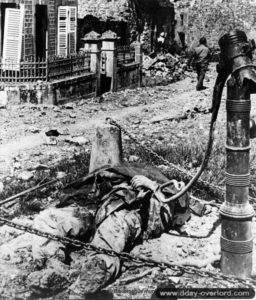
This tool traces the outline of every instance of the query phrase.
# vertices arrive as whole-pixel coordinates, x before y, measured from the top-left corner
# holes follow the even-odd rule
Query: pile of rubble
[[[178,81],[185,77],[185,73],[187,69],[187,58],[183,56],[175,55],[175,56],[169,53],[165,54],[158,55],[153,58],[151,56],[143,55],[143,75],[142,86],[151,86],[161,84],[166,84]]]

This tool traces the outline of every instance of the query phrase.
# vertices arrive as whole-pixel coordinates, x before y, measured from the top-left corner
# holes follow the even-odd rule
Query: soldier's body
[[[36,217],[34,226],[39,229],[63,236],[78,238],[87,242],[92,238],[91,245],[119,252],[128,251],[142,239],[157,238],[164,232],[168,232],[171,228],[182,225],[190,218],[189,207],[189,198],[186,194],[174,202],[165,202],[165,199],[175,194],[183,188],[184,184],[173,179],[173,183],[162,191],[159,186],[169,180],[153,167],[146,170],[125,165],[112,168],[104,168],[72,184],[67,188],[72,189],[63,199],[57,208],[44,211]],[[69,288],[73,296],[82,296],[99,290],[117,277],[121,269],[121,262],[118,257],[92,252],[87,252],[83,259],[79,263],[79,271],[73,283]],[[55,258],[64,262],[67,258],[66,247],[60,243],[35,236],[33,243],[33,256],[38,265],[47,265],[47,260]],[[84,205],[94,199],[99,203],[95,218],[95,226],[92,226],[93,212]],[[40,271],[30,277],[30,287],[38,291],[43,289],[36,277],[40,275]],[[94,227],[96,232],[91,232]]]

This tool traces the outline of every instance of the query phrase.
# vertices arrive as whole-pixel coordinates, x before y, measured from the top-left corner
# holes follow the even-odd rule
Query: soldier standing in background
[[[195,48],[188,63],[189,67],[192,63],[197,73],[197,80],[198,80],[196,88],[199,91],[205,89],[204,85],[203,87],[203,82],[205,77],[206,71],[207,73],[210,57],[210,50],[207,46],[207,41],[205,37],[201,37],[199,41],[199,46]]]

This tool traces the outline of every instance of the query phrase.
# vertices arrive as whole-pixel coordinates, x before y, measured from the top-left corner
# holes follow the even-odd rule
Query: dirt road
[[[90,141],[93,133],[93,128],[108,117],[112,117],[128,127],[133,132],[136,134],[136,129],[143,130],[146,136],[148,131],[152,131],[152,127],[158,128],[157,124],[151,122],[156,118],[162,119],[171,116],[180,116],[187,109],[191,108],[202,101],[205,106],[210,105],[211,86],[213,85],[214,75],[209,74],[209,82],[206,83],[210,88],[202,92],[196,92],[194,88],[195,83],[194,74],[192,74],[184,80],[167,86],[161,86],[149,88],[142,88],[134,90],[127,90],[113,94],[106,94],[99,98],[86,100],[60,107],[27,105],[10,107],[0,110],[0,155],[8,156],[9,158],[18,157],[30,161],[32,154],[40,152],[47,153],[52,151],[59,152],[62,157],[66,151],[70,151],[70,142],[63,143],[63,140],[67,140],[75,136],[83,136]],[[45,136],[45,132],[51,129],[56,129],[62,134],[57,141],[62,141],[61,146],[47,144]],[[40,158],[41,154],[36,156]]]
[[[205,113],[211,104],[212,89],[216,75],[213,64],[204,85],[208,88],[200,92],[195,91],[195,74],[191,73],[189,77],[179,82],[164,86],[127,90],[113,94],[106,94],[96,99],[84,100],[77,103],[66,105],[62,107],[25,105],[20,107],[10,107],[0,110],[0,155],[8,157],[11,161],[14,157],[21,165],[20,172],[35,164],[46,162],[50,165],[64,158],[68,158],[76,149],[84,148],[90,150],[90,141],[94,133],[94,128],[107,117],[112,117],[124,126],[143,143],[153,148],[160,145],[172,145],[179,141],[192,144],[194,140],[207,141],[210,114]],[[187,231],[187,236],[182,236],[174,232],[163,234],[161,238],[147,241],[134,248],[133,253],[156,259],[178,262],[197,263],[200,269],[219,272],[219,266],[214,266],[210,263],[219,255],[220,245],[220,228],[218,220],[218,211],[216,207],[207,206],[207,212],[203,217],[193,216]],[[106,288],[113,293],[113,299],[141,299],[150,299],[155,288],[159,285],[174,281],[178,285],[189,287],[233,287],[235,284],[222,283],[212,278],[199,276],[191,274],[176,275],[171,271],[154,268],[140,279],[135,279],[138,275],[149,269],[144,266],[132,270],[125,264],[123,275],[111,286]],[[0,236],[2,240],[0,247],[0,296],[13,291],[12,295],[21,290],[19,296],[29,300],[30,293],[24,287],[25,278],[28,274],[32,258],[31,252],[25,244],[32,237],[28,234],[3,226],[0,229]],[[225,93],[224,95],[217,126],[217,134],[225,129]],[[44,133],[54,128],[60,133],[55,144],[49,144]],[[180,121],[170,121],[169,118],[185,115],[190,116]],[[22,246],[15,253],[15,241],[17,237]],[[30,224],[33,217],[17,220]],[[77,137],[83,138],[79,143]],[[131,277],[136,280],[127,281]],[[8,253],[8,260],[4,255]],[[254,110],[256,105],[254,101]]]

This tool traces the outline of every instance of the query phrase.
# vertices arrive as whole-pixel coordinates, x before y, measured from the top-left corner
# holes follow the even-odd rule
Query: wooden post
[[[114,126],[107,124],[103,124],[97,127],[96,130],[95,136],[92,143],[92,148],[90,162],[89,173],[104,166],[111,166],[120,164],[122,161],[122,148],[121,133],[120,129]]]

